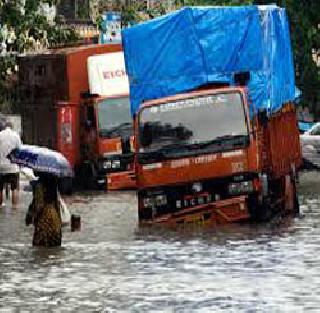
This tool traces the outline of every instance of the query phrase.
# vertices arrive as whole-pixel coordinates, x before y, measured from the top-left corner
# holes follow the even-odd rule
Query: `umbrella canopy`
[[[13,150],[9,157],[12,162],[22,166],[28,167],[32,169],[36,172],[48,173],[55,175],[59,177],[73,177],[73,171],[68,161],[61,153],[42,147],[27,145],[22,145],[20,148]]]

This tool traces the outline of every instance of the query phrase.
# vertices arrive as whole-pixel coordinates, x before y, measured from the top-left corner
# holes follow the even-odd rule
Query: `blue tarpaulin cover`
[[[212,7],[187,7],[172,13],[130,28],[123,31],[123,42],[127,72],[129,76],[131,110],[133,115],[144,100],[155,99],[194,89],[204,84],[217,82],[234,84],[234,73],[250,71],[250,80],[248,84],[249,93],[255,109],[266,108],[270,113],[280,109],[283,103],[294,100],[295,96],[294,70],[287,17],[284,9],[272,5],[270,6]]]

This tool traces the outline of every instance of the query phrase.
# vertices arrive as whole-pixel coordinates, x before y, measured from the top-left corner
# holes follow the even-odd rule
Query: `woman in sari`
[[[58,197],[57,178],[53,175],[46,173],[37,173],[38,180],[33,182],[33,199],[31,204],[30,204],[26,218],[26,225],[32,224],[34,225],[33,246],[41,246],[48,247],[61,246],[62,234],[61,230],[62,226],[60,212]]]

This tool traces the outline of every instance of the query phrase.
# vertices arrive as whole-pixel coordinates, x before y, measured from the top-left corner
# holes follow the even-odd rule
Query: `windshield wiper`
[[[109,136],[117,132],[119,132],[123,130],[129,129],[129,127],[132,127],[132,123],[128,122],[124,122],[110,129],[104,129],[100,130],[100,134],[103,136]]]
[[[158,150],[161,151],[165,153],[172,152],[181,152],[187,150],[189,150],[189,145],[185,144],[178,143],[174,143],[172,144],[163,146]]]
[[[231,136],[233,135],[228,135],[215,138],[215,139],[203,142],[191,144],[173,143],[162,147],[156,150],[139,153],[139,159],[142,160],[148,161],[152,160],[157,161],[159,160],[186,154],[186,155],[190,155],[190,151],[194,151],[198,149],[202,149],[210,147],[210,152],[214,152],[222,149],[225,150],[227,146],[231,148],[235,145],[244,145],[248,139],[248,135],[239,135]]]
[[[165,153],[161,152],[163,151],[156,150],[155,151],[141,152],[138,155],[140,161],[157,161],[162,159],[165,158]]]
[[[196,143],[189,145],[189,148],[192,149],[207,148],[205,147],[213,146],[218,149],[225,144],[229,144],[233,145],[240,144],[244,144],[248,141],[248,136],[244,135],[226,135],[224,136],[220,136],[215,138],[215,139],[203,142]]]
[[[215,140],[220,141],[218,142],[222,143],[225,141],[228,143],[233,145],[238,144],[246,144],[249,140],[249,136],[247,135],[243,135],[244,134],[240,135],[227,135],[216,137]]]
[[[188,145],[176,143],[166,145],[156,150],[148,151],[139,153],[139,158],[140,158],[144,160],[154,160],[158,161],[160,159],[168,158],[173,157],[177,154],[185,152],[190,150]]]

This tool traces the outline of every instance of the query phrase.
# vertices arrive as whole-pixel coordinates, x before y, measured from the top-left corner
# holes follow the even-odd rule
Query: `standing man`
[[[18,202],[19,178],[19,167],[11,162],[7,157],[10,152],[15,149],[20,147],[21,143],[21,139],[17,132],[14,131],[11,123],[7,121],[5,124],[5,129],[0,132],[0,205],[3,205],[3,190],[5,184],[9,184],[11,188],[12,194],[12,207],[16,209]]]

